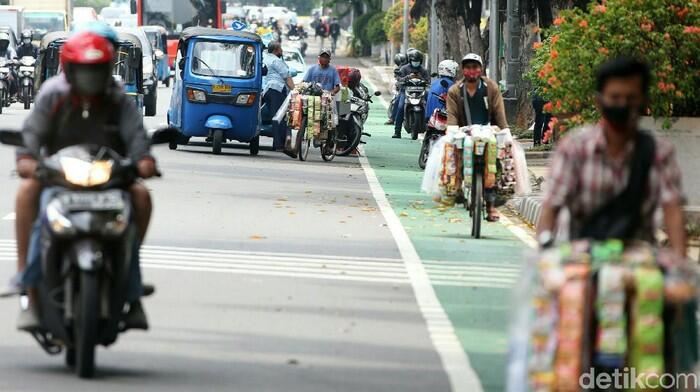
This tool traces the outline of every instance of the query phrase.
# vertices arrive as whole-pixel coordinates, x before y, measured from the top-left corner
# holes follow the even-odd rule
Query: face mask
[[[91,96],[95,96],[104,93],[107,88],[110,74],[101,69],[97,68],[98,69],[83,69],[78,72],[74,72],[72,85],[76,92],[82,95]]]
[[[24,44],[29,44],[31,43],[31,39],[27,39],[23,40]]]
[[[609,123],[615,127],[621,128],[625,126],[629,123],[633,113],[632,107],[626,105],[624,106],[613,106],[601,104],[602,115]]]
[[[323,67],[329,66],[330,60],[321,58],[321,59],[318,60],[319,65],[321,65]]]
[[[411,62],[411,66],[415,68],[417,68],[421,66],[421,63],[419,62]]]
[[[472,82],[477,80],[481,75],[481,71],[479,70],[463,70],[463,74],[465,79]]]

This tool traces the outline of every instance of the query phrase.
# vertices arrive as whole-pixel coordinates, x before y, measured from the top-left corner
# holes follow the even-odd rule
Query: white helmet
[[[461,62],[463,66],[467,61],[473,61],[478,62],[483,68],[483,62],[481,57],[477,54],[473,53],[469,53],[463,57]]]
[[[443,76],[453,78],[456,76],[458,65],[455,61],[451,60],[443,60],[438,64],[438,68],[437,72],[439,76]]]

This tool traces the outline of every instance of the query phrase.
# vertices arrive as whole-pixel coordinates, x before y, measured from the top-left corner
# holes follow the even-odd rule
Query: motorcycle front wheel
[[[337,146],[335,134],[336,130],[330,130],[329,133],[328,140],[322,143],[321,148],[321,155],[323,160],[327,162],[331,161],[335,158]]]
[[[424,170],[426,166],[430,151],[434,142],[434,136],[426,136],[423,141],[419,157],[419,167]]]
[[[342,143],[338,143],[336,150],[336,154],[339,156],[346,156],[352,153],[359,145],[361,140],[362,134],[362,128],[352,121],[348,124],[344,124],[346,128],[346,140]]]
[[[31,99],[31,93],[30,86],[24,86],[22,90],[22,98],[24,106],[25,111],[26,110],[30,109]]]
[[[472,213],[471,215],[472,223],[472,237],[478,239],[481,237],[481,222],[483,219],[483,175],[480,173],[476,173],[473,178],[470,204]]]
[[[95,349],[97,344],[98,330],[99,304],[100,294],[97,276],[93,273],[85,272],[81,272],[80,279],[80,290],[78,298],[78,308],[76,314],[74,332],[76,370],[77,375],[81,378],[92,378],[95,370]]]

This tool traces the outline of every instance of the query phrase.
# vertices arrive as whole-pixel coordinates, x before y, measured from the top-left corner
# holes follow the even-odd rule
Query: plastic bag
[[[442,169],[442,164],[444,152],[444,146],[446,141],[446,137],[440,137],[433,145],[428,157],[421,187],[422,191],[431,196],[440,196],[440,173]]]
[[[281,123],[286,115],[290,104],[292,93],[288,93],[286,97],[281,106],[276,113],[272,120],[277,123]]]
[[[526,158],[524,150],[519,142],[512,142],[512,150],[516,180],[515,185],[515,193],[520,196],[530,194],[531,192],[531,186],[528,171]]]

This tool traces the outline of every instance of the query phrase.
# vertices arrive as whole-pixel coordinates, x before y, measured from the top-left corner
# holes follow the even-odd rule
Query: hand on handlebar
[[[26,179],[35,177],[36,170],[38,166],[38,162],[32,158],[21,158],[16,164],[17,173],[21,178]]]
[[[160,173],[157,168],[155,160],[148,158],[144,158],[137,162],[137,170],[138,176],[145,179],[150,178],[156,176],[160,177]]]

